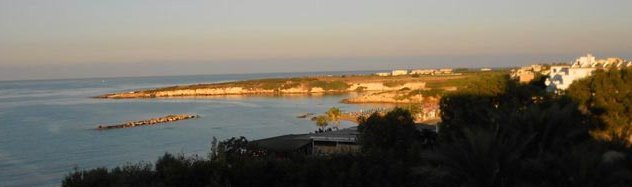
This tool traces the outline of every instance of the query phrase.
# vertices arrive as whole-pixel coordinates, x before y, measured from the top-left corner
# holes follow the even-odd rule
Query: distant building
[[[595,67],[596,62],[597,62],[595,57],[591,54],[587,54],[586,56],[583,56],[575,60],[575,61],[571,66],[571,68],[582,68]]]
[[[541,65],[535,64],[536,65],[532,65],[511,70],[511,72],[510,77],[517,80],[522,83],[527,83],[533,80],[539,74],[547,74],[549,73],[545,72],[545,68]]]
[[[602,69],[607,71],[611,68],[615,68],[618,69],[628,67],[632,67],[632,63],[621,58],[610,58],[597,60],[591,53],[578,58],[574,61],[570,63],[572,65],[565,65],[551,66],[550,69],[545,70],[544,66],[537,65],[533,65],[530,67],[524,67],[517,70],[512,70],[511,78],[518,78],[522,83],[523,79],[522,76],[528,77],[532,76],[526,71],[539,72],[543,74],[548,73],[548,77],[545,82],[548,92],[556,92],[560,90],[565,90],[575,81],[592,75],[592,72],[597,69]],[[528,78],[524,78],[525,82]]]
[[[492,69],[488,68],[481,68],[480,71],[492,71]]]
[[[377,72],[379,73],[375,73],[375,75],[380,76],[390,76],[391,74],[387,72]]]
[[[408,74],[408,70],[393,70],[391,74],[393,76],[406,75]]]
[[[625,63],[624,59],[618,58],[608,58],[606,59],[602,59],[597,61],[595,65],[592,67],[599,67],[606,68],[613,67],[620,68],[625,67]]]
[[[439,121],[440,119],[440,110],[439,105],[435,104],[426,104],[422,106],[421,111],[415,114],[414,115],[416,124],[417,123],[421,123],[431,121]]]
[[[417,75],[431,75],[435,74],[436,70],[432,69],[419,69],[415,70],[412,70],[410,74]]]
[[[603,69],[610,68],[620,68],[629,67],[630,62],[626,62],[624,59],[620,58],[612,58],[602,59],[596,60],[594,56],[590,54],[587,54],[587,55],[579,58],[574,61],[571,66],[573,68],[605,68]]]
[[[549,76],[544,83],[547,85],[547,92],[554,92],[560,90],[565,90],[576,80],[584,78],[592,75],[592,72],[596,69],[591,67],[584,67],[562,66],[552,66],[550,72]]]
[[[451,74],[453,71],[453,69],[446,68],[444,69],[439,69],[439,73],[444,74]]]
[[[535,72],[531,71],[524,71],[519,74],[518,73],[517,80],[521,83],[528,83],[532,81],[535,77],[536,76]]]

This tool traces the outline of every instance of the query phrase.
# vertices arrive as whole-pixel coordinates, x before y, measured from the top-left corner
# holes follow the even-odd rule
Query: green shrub
[[[383,83],[384,86],[389,87],[396,87],[405,85],[407,83],[404,81],[387,81]]]
[[[367,87],[363,86],[360,86],[356,88],[355,91],[360,92],[366,91]]]
[[[311,88],[318,87],[322,88],[323,90],[330,91],[340,91],[345,90],[351,86],[342,81],[327,81],[315,80],[317,81],[312,81],[309,83]]]

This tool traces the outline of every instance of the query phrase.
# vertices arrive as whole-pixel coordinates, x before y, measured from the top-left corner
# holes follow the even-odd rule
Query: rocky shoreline
[[[169,115],[157,118],[147,119],[149,120],[133,121],[127,122],[122,124],[110,125],[100,125],[95,129],[100,130],[107,130],[114,129],[129,128],[143,126],[154,125],[158,124],[163,123],[173,122],[183,120],[196,118],[200,118],[199,117],[198,115],[180,114],[171,114],[173,115]]]

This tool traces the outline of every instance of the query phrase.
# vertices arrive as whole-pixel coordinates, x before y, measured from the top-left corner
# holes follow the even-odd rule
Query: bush
[[[377,113],[372,114],[371,116],[365,119],[362,119],[358,129],[361,133],[359,139],[363,151],[370,155],[401,159],[412,159],[416,158],[417,151],[426,148],[431,147],[434,142],[434,136],[422,136],[421,131],[418,131],[411,115],[409,111],[399,108],[394,109],[383,116]]]
[[[611,69],[607,71],[597,70],[591,77],[574,82],[567,91],[567,95],[571,98],[580,103],[583,110],[599,118],[604,121],[606,125],[602,128],[594,131],[595,135],[600,138],[609,140],[618,139],[624,139],[629,141],[632,134],[632,68],[625,68],[620,70],[615,69]]]
[[[349,85],[342,81],[323,81],[317,80],[319,81],[313,81],[309,83],[311,88],[318,87],[322,88],[322,89],[327,91],[336,90],[345,90],[350,87]]]
[[[407,83],[404,81],[387,81],[383,83],[384,86],[389,87],[396,87],[405,85]]]

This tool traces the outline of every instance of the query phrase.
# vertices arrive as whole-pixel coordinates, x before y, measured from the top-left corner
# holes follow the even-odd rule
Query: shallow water
[[[235,136],[244,136],[250,140],[292,133],[306,133],[316,130],[316,126],[307,119],[302,119],[295,117],[305,113],[322,113],[334,105],[348,111],[374,107],[370,105],[351,105],[338,103],[347,95],[299,96],[224,96],[197,98],[143,99],[117,100],[95,99],[89,97],[107,93],[182,84],[203,83],[260,78],[334,74],[335,73],[320,73],[213,75],[125,78],[31,81],[10,81],[0,82],[0,186],[54,186],[59,185],[63,177],[76,167],[81,168],[109,167],[144,161],[152,161],[166,152],[177,153],[207,155],[211,138],[216,137],[220,140]],[[161,125],[103,131],[93,130],[100,124],[113,124],[128,121],[147,119],[177,113],[197,114],[203,118],[175,122]],[[343,122],[343,126],[347,127],[354,124]]]

